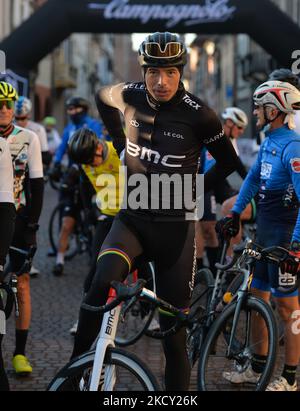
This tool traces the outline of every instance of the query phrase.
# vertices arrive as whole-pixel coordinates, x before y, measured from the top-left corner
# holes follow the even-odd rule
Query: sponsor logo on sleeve
[[[290,160],[291,167],[294,172],[296,173],[300,173],[300,158],[294,158]]]
[[[224,131],[223,129],[220,133],[213,137],[203,140],[204,144],[209,144],[214,142],[220,139],[224,136]]]

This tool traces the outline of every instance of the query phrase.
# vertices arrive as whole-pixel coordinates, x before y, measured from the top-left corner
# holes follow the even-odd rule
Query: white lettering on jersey
[[[183,135],[175,133],[173,133],[169,131],[164,131],[164,136],[169,137],[171,137],[184,140],[184,139]]]
[[[128,154],[134,157],[140,157],[141,160],[146,160],[153,163],[158,164],[160,160],[162,165],[172,168],[178,168],[182,167],[182,164],[171,164],[168,162],[170,159],[179,160],[186,158],[186,156],[167,155],[163,156],[157,151],[149,149],[145,147],[140,147],[140,146],[136,144],[131,142],[127,139],[127,147],[126,149]]]
[[[193,100],[186,94],[183,98],[183,101],[190,106],[196,110],[200,109],[202,106],[197,103]]]
[[[215,136],[208,139],[203,140],[204,144],[209,144],[214,142],[218,140],[224,136],[224,130],[222,130],[219,134]]]
[[[261,166],[261,172],[260,174],[262,178],[269,179],[271,175],[272,169],[272,164],[268,163],[262,163]]]
[[[134,89],[143,90],[145,89],[145,85],[143,84],[133,83],[129,83],[131,84],[125,84],[123,88],[124,90],[127,89]]]
[[[130,123],[131,125],[136,128],[139,128],[140,125],[137,120],[133,119],[130,121]]]

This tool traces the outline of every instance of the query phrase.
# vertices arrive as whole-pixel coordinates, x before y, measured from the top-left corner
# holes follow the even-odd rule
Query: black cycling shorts
[[[14,233],[12,242],[11,246],[28,252],[28,246],[25,242],[24,233],[26,229],[26,221],[19,212],[16,217]],[[26,259],[26,255],[15,250],[9,249],[9,260],[10,268],[11,272],[18,272],[22,267]]]
[[[166,300],[179,308],[184,308],[188,307],[193,284],[193,277],[195,266],[194,227],[194,222],[184,221],[171,222],[167,221],[159,222],[150,217],[141,216],[122,210],[115,218],[111,229],[102,246],[101,251],[114,249],[121,250],[134,263],[137,258],[142,255],[148,261],[154,261],[157,292],[158,296]],[[86,299],[89,304],[96,305],[105,304],[111,280],[123,280],[128,272],[128,264],[121,258],[112,254],[108,254],[98,260],[96,273]]]

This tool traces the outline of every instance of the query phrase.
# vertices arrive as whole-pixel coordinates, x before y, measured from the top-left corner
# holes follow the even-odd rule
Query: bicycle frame
[[[121,305],[119,305],[112,310],[108,312],[104,313],[101,328],[98,337],[92,347],[96,346],[94,362],[92,372],[91,379],[89,387],[89,391],[98,391],[105,355],[108,347],[114,347],[115,345],[114,341],[115,339],[118,323],[121,309]],[[111,287],[108,299],[107,304],[114,300],[116,297],[116,292]],[[111,391],[114,387],[106,387],[106,389]]]

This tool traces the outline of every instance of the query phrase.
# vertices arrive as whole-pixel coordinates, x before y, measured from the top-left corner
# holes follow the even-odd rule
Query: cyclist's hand
[[[288,256],[280,265],[280,269],[282,273],[288,273],[293,275],[293,276],[297,275],[300,271],[300,252],[290,251]]]
[[[223,218],[216,223],[216,225],[215,229],[218,234],[225,238],[228,237],[235,237],[238,233],[240,229],[240,215],[232,211],[229,215]]]
[[[52,170],[49,171],[49,175],[52,180],[58,182],[59,182],[62,175],[61,166],[59,163],[55,163],[52,169]]]

